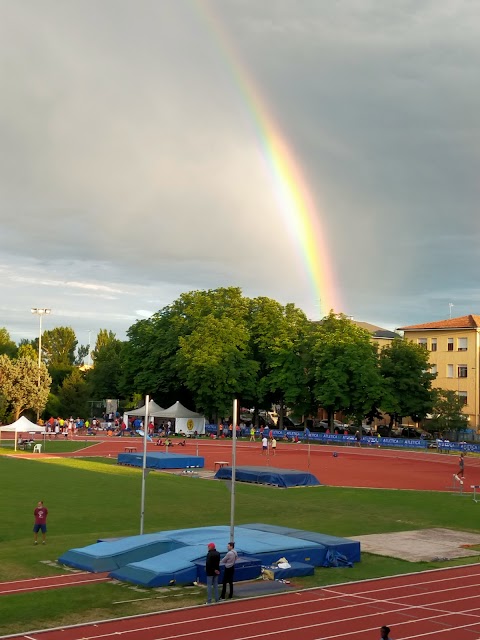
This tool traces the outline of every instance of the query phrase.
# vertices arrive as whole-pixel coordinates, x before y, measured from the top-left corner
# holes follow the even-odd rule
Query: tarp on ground
[[[190,410],[185,407],[178,401],[168,408],[160,411],[153,414],[155,417],[169,419],[175,419],[175,433],[182,433],[186,435],[194,435],[195,431],[199,434],[205,434],[205,416]]]
[[[321,484],[315,476],[307,472],[289,469],[285,469],[268,467],[246,466],[240,466],[236,468],[236,480],[238,481],[270,485],[276,486],[284,488],[293,487],[319,486]],[[231,480],[232,474],[232,468],[225,466],[217,471],[214,478],[225,480]]]
[[[200,456],[160,452],[157,453],[147,452],[146,457],[146,468],[153,469],[175,469],[204,468],[204,458]],[[118,464],[143,468],[143,453],[120,453],[117,457]]]

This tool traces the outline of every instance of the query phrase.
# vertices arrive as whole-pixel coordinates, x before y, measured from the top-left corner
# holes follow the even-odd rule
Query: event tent
[[[193,435],[195,431],[199,434],[205,434],[205,418],[202,414],[194,412],[186,408],[178,400],[170,407],[155,413],[152,416],[169,419],[175,419],[175,433],[183,433],[189,435]]]
[[[40,433],[45,434],[45,427],[38,425],[34,423],[29,420],[25,416],[21,416],[19,419],[10,425],[6,426],[0,426],[0,432],[15,432],[15,451],[17,448],[17,440],[16,433]]]
[[[123,414],[123,420],[124,424],[128,426],[129,422],[129,417],[145,417],[145,404],[144,406],[128,411]],[[150,418],[156,415],[158,411],[163,411],[163,408],[156,403],[150,399],[148,407],[148,417]]]

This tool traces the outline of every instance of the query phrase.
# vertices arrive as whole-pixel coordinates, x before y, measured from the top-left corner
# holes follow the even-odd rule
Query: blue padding
[[[230,526],[213,526],[183,530],[174,530],[101,542],[79,549],[73,549],[65,553],[58,561],[70,566],[94,572],[110,571],[112,576],[118,579],[146,586],[163,586],[174,583],[187,584],[195,581],[206,558],[208,543],[214,542],[222,557],[226,553],[230,535]],[[350,561],[356,561],[356,556],[349,553],[348,544],[358,545],[354,541],[293,529],[260,524],[235,527],[235,547],[244,564],[238,567],[237,580],[253,579],[258,576],[258,564],[269,565],[285,557],[290,564],[298,562],[322,566],[329,551],[336,550],[347,556]],[[276,529],[281,529],[283,534],[277,533]]]
[[[246,466],[236,467],[236,480],[246,482],[272,485],[285,488],[289,487],[306,486],[319,486],[320,483],[316,477],[309,473],[301,471],[266,467]],[[231,479],[232,475],[232,471],[231,467],[223,467],[217,471],[214,478],[221,479]]]
[[[204,458],[199,456],[159,452],[147,453],[146,460],[146,467],[154,469],[171,469],[200,468],[204,468]],[[118,464],[133,466],[143,468],[143,453],[119,453],[117,459]]]
[[[143,561],[129,564],[111,573],[110,576],[117,579],[149,587],[165,586],[174,581],[179,584],[188,584],[196,580],[197,569],[193,561],[202,556],[206,557],[205,544],[189,546],[156,556]]]
[[[261,569],[262,563],[260,559],[255,557],[242,557],[244,556],[238,558],[235,564],[235,582],[257,579],[261,574]],[[206,583],[205,558],[194,561],[197,571],[197,582]],[[224,567],[221,564],[220,571],[219,582],[223,580]]]
[[[310,564],[298,562],[290,562],[291,568],[282,569],[277,567],[273,568],[269,568],[269,570],[272,570],[274,580],[278,580],[285,579],[293,577],[301,577],[314,575],[314,566]]]
[[[299,531],[298,529],[289,527],[285,527],[276,525],[272,525],[260,523],[254,523],[250,524],[241,524],[242,528],[274,533],[281,535],[289,535],[290,533]]]
[[[160,533],[129,537],[111,541],[105,541],[90,545],[83,548],[70,549],[57,560],[62,564],[95,573],[114,570],[131,562],[139,561],[152,556],[165,553],[184,546],[183,543],[170,539],[165,531]]]
[[[360,542],[344,538],[318,533],[298,530],[300,531],[287,534],[298,539],[311,541],[323,545],[330,550],[336,551],[346,556],[349,562],[360,562]]]

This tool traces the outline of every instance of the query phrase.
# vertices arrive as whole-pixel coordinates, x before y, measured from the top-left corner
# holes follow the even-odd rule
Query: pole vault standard
[[[146,465],[147,455],[147,442],[148,420],[149,396],[148,394],[145,398],[145,412],[143,432],[143,451],[142,474],[141,499],[140,520],[140,534],[142,535],[144,532],[145,499],[145,490],[147,471]]]
[[[230,521],[230,542],[234,542],[234,530],[235,508],[235,490],[236,468],[236,432],[237,422],[238,400],[234,398],[233,405],[232,437],[232,454],[231,477],[231,498]]]

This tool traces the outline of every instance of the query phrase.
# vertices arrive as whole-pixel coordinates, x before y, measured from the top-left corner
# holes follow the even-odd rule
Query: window
[[[468,345],[468,338],[458,338],[457,345],[458,351],[467,351]]]
[[[430,367],[430,373],[434,374],[432,375],[437,375],[437,366],[438,365],[434,364]]]
[[[425,338],[419,338],[418,340],[418,344],[424,348],[427,349],[427,339]]]
[[[437,338],[432,338],[431,341],[431,351],[437,351]]]
[[[453,368],[453,364],[448,364],[447,367],[447,378],[453,378],[453,372],[454,374]]]
[[[448,345],[447,350],[449,351],[453,351],[454,349],[454,342],[453,338],[448,338]]]
[[[468,403],[468,399],[467,392],[465,391],[458,391],[458,395],[459,399],[460,400],[462,405],[467,405]]]
[[[461,378],[467,378],[467,365],[465,365],[461,364],[463,365],[458,365],[457,374],[458,377]]]

